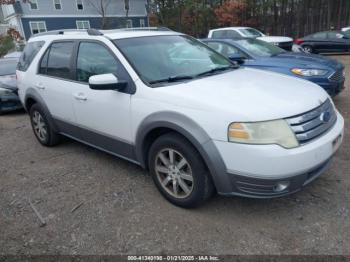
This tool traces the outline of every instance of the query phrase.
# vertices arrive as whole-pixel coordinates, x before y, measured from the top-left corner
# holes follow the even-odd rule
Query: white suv
[[[292,51],[293,43],[293,39],[289,37],[281,36],[267,36],[261,32],[253,28],[247,27],[225,27],[227,28],[223,28],[213,29],[209,31],[208,38],[228,39],[247,38],[256,38],[263,41],[273,44],[288,51]]]
[[[169,31],[124,30],[104,31],[89,30],[85,31],[52,32],[32,37],[29,41],[20,60],[17,73],[20,99],[29,113],[34,132],[41,145],[50,146],[57,144],[61,134],[130,161],[149,170],[158,190],[172,203],[185,207],[195,206],[207,199],[215,192],[228,196],[234,195],[261,198],[282,196],[298,191],[317,177],[326,169],[333,155],[342,141],[344,122],[327,93],[320,87],[310,82],[270,72],[238,67],[200,42],[186,35]]]

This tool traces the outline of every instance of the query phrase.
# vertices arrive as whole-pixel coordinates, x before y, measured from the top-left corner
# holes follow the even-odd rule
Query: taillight
[[[299,45],[303,43],[305,41],[302,39],[297,39],[293,42],[297,45]]]

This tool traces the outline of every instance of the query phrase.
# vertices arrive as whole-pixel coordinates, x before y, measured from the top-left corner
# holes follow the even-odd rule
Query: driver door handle
[[[78,94],[74,94],[74,98],[77,100],[82,101],[86,101],[87,99],[87,97],[82,93],[76,93]]]

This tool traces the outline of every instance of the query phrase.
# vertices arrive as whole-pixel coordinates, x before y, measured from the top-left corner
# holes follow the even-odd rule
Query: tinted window
[[[249,37],[259,37],[263,36],[263,34],[257,30],[252,28],[247,28],[243,29],[239,29],[239,30],[244,36]]]
[[[220,30],[218,31],[214,31],[212,34],[212,38],[224,38],[225,34],[225,30]]]
[[[118,64],[116,60],[110,52],[106,48],[99,44],[95,43],[91,43],[86,42],[86,43],[80,43],[77,61],[77,80],[79,81],[88,82],[89,78],[94,75],[104,74],[111,73],[117,74]]]
[[[70,79],[71,77],[71,59],[73,51],[74,43],[72,42],[59,42],[61,43],[56,43],[52,44],[49,51],[47,65],[46,74],[48,75],[57,77]]]
[[[44,44],[44,41],[39,41],[35,42],[31,42],[26,45],[22,54],[19,61],[17,69],[21,71],[26,71],[29,67],[31,63]]]
[[[4,59],[0,60],[0,76],[9,75],[15,75],[16,73],[17,60],[13,60]]]
[[[50,49],[48,49],[45,53],[45,54],[42,59],[40,64],[39,71],[40,74],[47,74],[47,68],[48,60],[48,56]]]
[[[333,39],[340,39],[344,38],[344,34],[343,34],[339,32],[329,32],[328,34],[328,38]]]
[[[208,45],[209,46],[218,52],[224,55],[224,56],[228,57],[233,54],[239,54],[244,55],[240,50],[235,47],[232,46],[225,43],[213,42],[209,42]]]
[[[321,33],[317,33],[311,36],[312,38],[317,39],[326,39],[327,37],[327,32],[319,32]]]
[[[226,37],[229,38],[239,38],[241,37],[240,34],[233,30],[227,30],[226,33]]]

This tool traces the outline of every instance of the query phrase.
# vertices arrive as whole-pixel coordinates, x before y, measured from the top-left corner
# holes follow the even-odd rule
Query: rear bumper
[[[14,94],[10,94],[12,95],[8,95],[0,96],[0,112],[7,112],[15,110],[22,109],[23,108],[19,98],[18,95]]]

